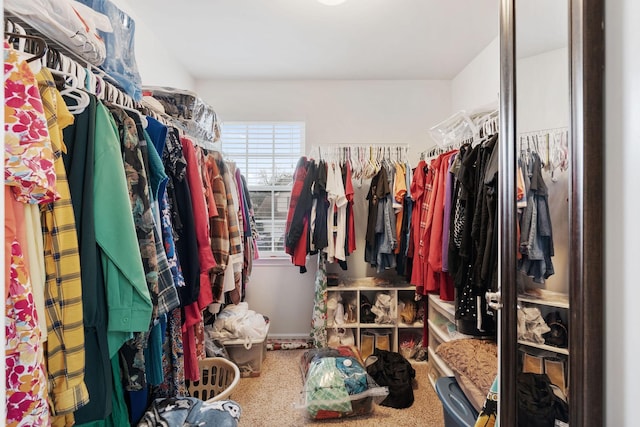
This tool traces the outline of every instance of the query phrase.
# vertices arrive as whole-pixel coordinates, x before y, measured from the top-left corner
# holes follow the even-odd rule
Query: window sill
[[[277,256],[261,255],[259,259],[253,261],[253,265],[261,267],[265,266],[266,267],[278,267],[283,266],[294,267],[290,257],[288,256]]]

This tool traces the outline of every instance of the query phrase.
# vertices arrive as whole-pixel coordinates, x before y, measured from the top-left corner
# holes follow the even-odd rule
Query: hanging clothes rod
[[[355,147],[353,146],[360,147],[402,147],[409,148],[409,143],[350,143],[348,144],[329,144],[321,146],[323,147]]]
[[[498,109],[492,106],[469,112],[462,110],[458,111],[429,129],[429,133],[436,144],[442,147],[447,147],[453,144],[457,144],[461,141],[472,141],[478,138],[483,138],[489,135],[497,133],[499,129],[499,113]]]
[[[378,144],[374,143],[354,143],[352,144],[345,145],[339,144],[332,144],[320,146],[321,145],[312,146],[311,152],[312,154],[320,152],[322,150],[338,150],[352,148],[373,148],[371,149],[386,148],[409,150],[409,144],[397,143],[398,144],[392,143],[383,144],[381,143]]]
[[[405,161],[408,154],[409,144],[377,144],[355,143],[354,144],[342,145],[313,146],[309,154],[312,157],[317,155],[319,159],[334,159],[343,161],[348,159],[352,159],[356,158],[360,160],[387,159],[394,159]]]
[[[371,179],[383,166],[390,167],[394,164],[401,163],[408,163],[408,144],[354,144],[349,146],[343,145],[316,146],[312,148],[309,157],[322,161],[343,163],[348,162],[351,167],[353,177],[359,179]]]
[[[568,131],[568,127],[557,127],[518,133],[517,146],[521,156],[528,157],[531,152],[535,152],[540,157],[545,170],[550,171],[552,181],[557,181],[556,170],[564,171],[568,170],[569,160]]]
[[[542,134],[547,133],[564,132],[568,132],[568,127],[564,126],[565,127],[560,127],[541,129],[523,132],[518,133],[519,136],[529,136]]]
[[[461,147],[466,144],[470,144],[474,141],[473,137],[455,142],[450,143],[445,146],[436,145],[424,151],[420,152],[420,160],[424,160],[432,158],[440,155],[455,149],[459,149]]]

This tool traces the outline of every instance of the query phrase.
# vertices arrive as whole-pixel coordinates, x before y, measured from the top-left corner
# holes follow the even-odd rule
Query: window
[[[305,124],[301,122],[224,122],[222,129],[222,146],[226,157],[235,162],[247,181],[259,235],[258,248],[262,255],[284,256],[285,227],[294,172],[297,162],[304,152]]]

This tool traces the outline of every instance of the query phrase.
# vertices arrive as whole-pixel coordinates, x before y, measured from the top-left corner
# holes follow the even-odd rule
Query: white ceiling
[[[176,55],[190,74],[198,79],[451,79],[499,34],[499,0],[348,0],[339,6],[326,6],[314,0],[129,0],[130,7],[156,35],[157,39]]]
[[[327,6],[313,0],[124,0],[164,46],[178,58],[189,73],[196,79],[290,80],[301,79],[452,79],[499,34],[499,0],[347,0],[341,5]],[[567,0],[529,0],[516,3],[518,42],[518,56],[523,57],[566,46],[568,30]]]

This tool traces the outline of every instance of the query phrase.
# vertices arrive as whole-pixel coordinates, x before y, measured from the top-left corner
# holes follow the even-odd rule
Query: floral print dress
[[[5,267],[9,272],[9,279],[5,293],[5,326],[6,426],[50,426],[49,411],[47,400],[47,379],[45,372],[41,336],[31,283],[23,250],[17,238],[9,233],[5,237],[5,248],[10,247],[10,254],[5,255]],[[5,102],[4,106],[5,174],[5,189],[10,188],[10,196],[23,203],[49,203],[59,198],[56,188],[53,151],[36,79],[26,62],[20,60],[17,52],[4,42]],[[5,210],[11,208],[5,205]]]
[[[327,286],[326,267],[327,257],[326,253],[320,252],[318,256],[318,268],[316,274],[315,283],[314,306],[311,322],[311,337],[314,347],[319,348],[327,347],[327,331],[326,327],[327,319]]]

